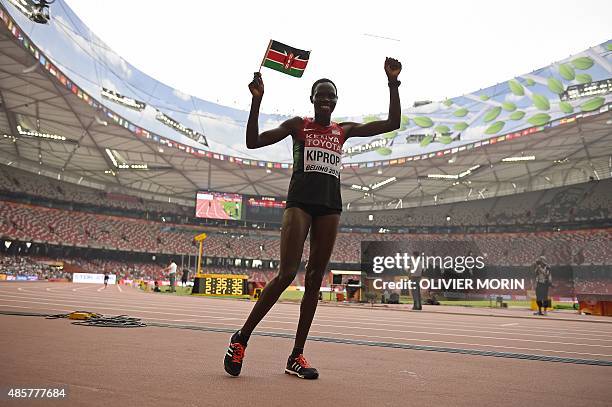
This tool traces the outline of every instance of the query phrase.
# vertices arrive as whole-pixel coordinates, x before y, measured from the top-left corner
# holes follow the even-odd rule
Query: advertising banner
[[[73,273],[73,277],[72,281],[75,283],[85,283],[100,284],[104,284],[104,274],[84,273]],[[111,284],[116,284],[116,276],[113,274],[109,274],[109,278],[108,283]]]

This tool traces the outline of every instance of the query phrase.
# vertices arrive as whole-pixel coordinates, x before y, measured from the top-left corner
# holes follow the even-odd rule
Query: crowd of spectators
[[[192,237],[205,231],[209,235],[204,244],[205,255],[214,257],[271,260],[279,261],[280,243],[278,230],[267,231],[248,228],[222,228],[154,221],[138,218],[83,211],[75,204],[73,209],[48,207],[0,200],[0,237],[11,240],[42,242],[53,245],[99,248],[119,251],[195,255],[198,247]],[[479,199],[450,204],[374,212],[372,221],[368,212],[344,211],[341,224],[348,229],[366,225],[373,230],[386,227],[459,226],[510,225],[609,220],[612,213],[612,178],[570,186],[488,199]],[[370,233],[340,232],[331,259],[333,263],[359,263],[362,240],[408,241],[417,244],[435,243],[439,250],[452,249],[450,242],[466,242],[485,258],[485,264],[500,266],[528,266],[538,257],[545,256],[552,265],[612,265],[611,245],[612,229],[587,229],[571,231],[480,233]],[[108,192],[60,181],[2,165],[0,169],[0,191],[66,202],[112,207],[116,209],[154,211],[183,215],[194,211],[192,207],[141,199],[133,196]],[[123,273],[134,275],[149,275],[154,272],[144,263],[137,268],[122,270],[123,264],[100,264],[83,264],[84,269],[105,267],[118,268]],[[309,254],[309,239],[305,242],[304,261]]]
[[[485,199],[474,198],[464,202],[420,207],[369,212],[358,212],[344,211],[341,222],[343,226],[410,227],[433,226],[475,226],[498,225],[517,225],[539,223],[554,223],[580,221],[593,221],[609,219],[612,214],[612,178],[564,187]]]
[[[192,238],[205,230],[197,227],[63,210],[0,201],[0,235],[6,239],[42,242],[56,245],[101,248],[124,251],[193,255],[197,255],[197,245]],[[538,256],[545,256],[553,265],[612,265],[612,259],[612,229],[593,229],[572,231],[544,232],[448,234],[350,233],[339,233],[331,260],[335,263],[360,263],[361,241],[406,241],[425,248],[435,244],[439,252],[447,252],[451,255],[465,255],[452,248],[451,242],[469,243],[475,252],[483,256],[486,264],[501,266],[529,266]],[[280,235],[276,232],[238,229],[232,230],[205,228],[208,237],[204,242],[205,255],[209,257],[280,260]],[[304,260],[308,255],[310,246],[308,238],[305,244]]]
[[[140,262],[129,260],[107,259],[88,259],[77,257],[68,257],[57,259],[41,256],[0,254],[0,274],[11,276],[35,277],[39,280],[58,279],[71,280],[71,275],[76,272],[85,273],[102,274],[106,273],[116,275],[118,280],[164,280],[169,277],[163,270],[167,265],[153,262]],[[249,281],[268,283],[276,274],[276,270],[264,270],[256,268],[238,268],[209,266],[202,269],[207,274],[245,274],[249,276]],[[188,269],[192,280],[195,273],[194,267],[188,267],[179,263],[179,270],[181,274],[183,269]],[[302,271],[302,276],[296,279],[296,284],[304,279]]]
[[[21,170],[17,168],[0,165],[0,190],[12,193],[21,193],[29,196],[65,202],[98,206],[104,206],[115,209],[172,214],[182,216],[192,215],[195,208],[174,203],[143,199],[135,196],[122,193],[109,192],[62,181]]]
[[[164,281],[169,277],[163,272],[164,264],[112,259],[89,259],[74,257],[55,259],[40,256],[0,254],[0,274],[7,276],[34,277],[38,280],[61,280],[70,281],[73,272],[114,274],[119,281],[125,280]],[[612,279],[605,267],[590,267],[578,266],[573,268],[557,269],[553,268],[553,287],[550,292],[552,296],[570,297],[576,294],[587,293],[612,294]],[[445,272],[441,274],[430,269],[424,274],[428,278],[502,278],[521,278],[525,280],[527,290],[534,290],[533,271],[531,267],[509,269],[501,267],[493,275],[488,272],[471,271],[459,274]],[[267,284],[276,275],[277,271],[253,268],[213,267],[209,266],[202,269],[209,274],[247,274],[250,282]],[[292,283],[293,286],[305,286],[305,272],[300,270]],[[506,291],[500,290],[480,291],[481,294],[502,294]],[[332,283],[328,273],[323,281],[322,287],[328,287]],[[194,276],[194,269],[190,268],[190,282]],[[181,272],[186,266],[178,264]]]
[[[581,269],[574,273],[573,279],[574,281],[574,289],[577,294],[584,293],[612,294],[612,277],[609,268],[605,267],[590,267]]]
[[[7,276],[35,277],[38,280],[61,279],[69,279],[70,275],[64,271],[61,267],[57,267],[60,263],[46,259],[37,259],[27,256],[11,256],[0,254],[0,274]]]
[[[192,237],[198,232],[194,227],[184,227],[148,221],[141,219],[127,218],[50,208],[0,201],[0,235],[20,240],[30,240],[63,245],[106,248],[127,251],[136,251],[156,253],[194,253],[196,247]]]
[[[453,226],[467,226],[516,225],[582,221],[593,221],[609,219],[612,212],[612,179],[599,180],[563,187],[485,199],[479,199],[475,193],[468,201],[419,207],[371,212],[363,211],[343,211],[341,223],[344,226],[392,227]],[[194,214],[194,207],[153,200],[147,200],[123,193],[109,192],[41,176],[12,167],[0,165],[0,192],[19,193],[29,196],[71,203],[125,210],[161,214],[176,215],[181,219],[188,219]],[[371,221],[368,215],[374,215]]]

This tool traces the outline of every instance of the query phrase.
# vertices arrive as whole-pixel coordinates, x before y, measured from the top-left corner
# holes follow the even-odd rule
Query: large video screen
[[[196,196],[196,211],[195,216],[198,218],[242,220],[242,203],[243,197],[239,194],[233,194],[204,191],[199,191]]]
[[[246,220],[251,221],[281,223],[283,212],[287,201],[275,197],[257,196],[245,196],[244,201],[246,215]]]

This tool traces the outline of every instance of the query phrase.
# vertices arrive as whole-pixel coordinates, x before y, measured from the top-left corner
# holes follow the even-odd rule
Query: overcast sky
[[[223,1],[219,2],[142,0],[65,0],[98,36],[127,61],[143,72],[185,93],[245,110],[251,102],[247,86],[254,71],[258,70],[269,40],[274,39],[295,47],[312,50],[311,59],[302,78],[294,78],[262,67],[266,90],[262,110],[269,113],[308,115],[312,111],[308,96],[313,81],[323,76],[332,79],[339,89],[339,101],[334,116],[384,112],[388,109],[388,93],[383,66],[385,56],[393,56],[403,63],[400,93],[404,108],[416,100],[441,100],[484,88],[544,66],[612,38],[612,2],[603,0],[509,1],[365,1],[339,2],[314,0],[301,2],[277,1]]]

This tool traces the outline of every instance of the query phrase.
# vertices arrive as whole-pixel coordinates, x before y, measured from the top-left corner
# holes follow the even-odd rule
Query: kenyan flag
[[[301,77],[305,69],[309,59],[310,51],[306,51],[291,47],[276,41],[270,40],[269,46],[261,66],[264,66],[292,76],[297,77]]]

